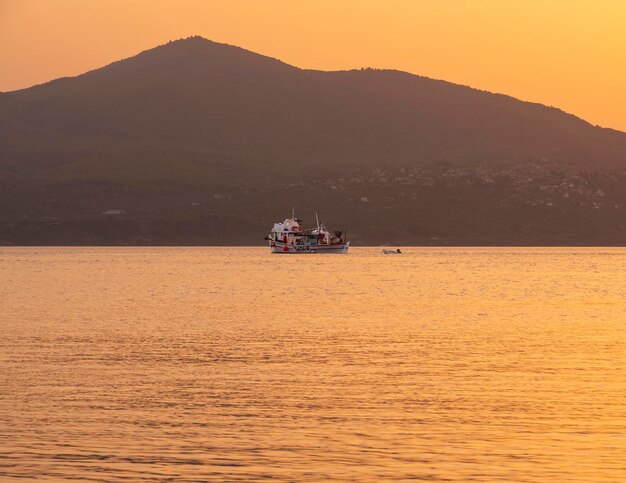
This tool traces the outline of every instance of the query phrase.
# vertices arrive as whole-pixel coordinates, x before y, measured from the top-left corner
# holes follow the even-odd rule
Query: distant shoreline
[[[589,244],[583,245],[564,245],[560,244],[548,245],[547,244],[541,245],[472,245],[451,244],[447,245],[409,245],[400,244],[396,245],[357,245],[351,246],[351,250],[356,249],[410,248],[419,249],[464,248],[568,248],[626,248],[626,245]],[[92,244],[88,245],[68,244],[58,244],[54,245],[0,245],[0,249],[15,248],[256,248],[263,249],[268,247],[261,245],[213,245],[199,244],[177,245],[172,244],[166,245],[134,245],[112,244]]]

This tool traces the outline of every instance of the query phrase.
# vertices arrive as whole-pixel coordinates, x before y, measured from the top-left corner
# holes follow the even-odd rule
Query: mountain
[[[288,215],[293,207],[308,220],[317,210],[329,225],[346,228],[355,242],[405,244],[625,244],[626,236],[623,207],[626,203],[626,133],[597,127],[554,108],[397,71],[369,69],[334,72],[304,70],[240,48],[193,37],[163,45],[77,77],[63,78],[27,89],[0,94],[0,244],[259,244],[272,222]]]

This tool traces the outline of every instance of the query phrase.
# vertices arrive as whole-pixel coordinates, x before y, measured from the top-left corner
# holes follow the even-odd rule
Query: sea
[[[0,481],[196,482],[205,481],[429,481],[626,482],[626,248],[442,248],[404,247],[402,255],[384,255],[380,247],[353,247],[347,255],[271,255],[266,247],[239,248],[0,247]]]

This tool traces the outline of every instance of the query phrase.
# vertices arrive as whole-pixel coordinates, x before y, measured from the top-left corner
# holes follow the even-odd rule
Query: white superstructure
[[[317,220],[317,228],[306,230],[301,227],[302,221],[293,214],[291,218],[286,219],[281,223],[275,223],[270,233],[266,238],[268,241],[272,253],[347,253],[349,248],[350,242],[345,240],[345,235],[342,231],[329,232],[324,225]]]

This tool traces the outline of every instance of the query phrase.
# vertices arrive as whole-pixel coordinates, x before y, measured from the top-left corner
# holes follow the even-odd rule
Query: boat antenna
[[[292,208],[292,219],[295,219],[295,208]]]
[[[316,211],[316,219],[317,227],[318,231],[320,229],[320,225],[318,215]]]

